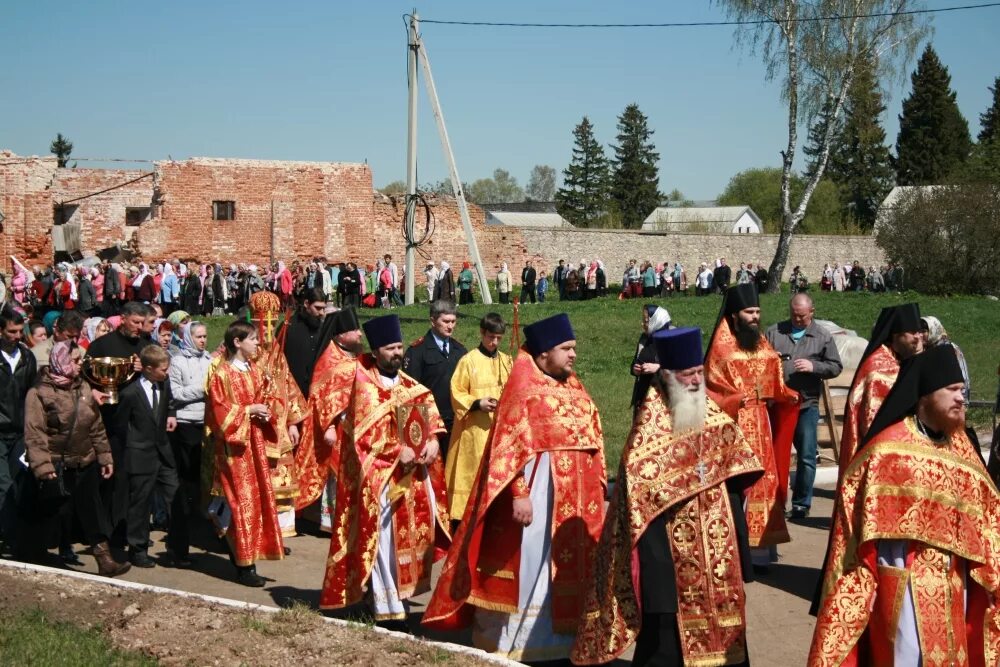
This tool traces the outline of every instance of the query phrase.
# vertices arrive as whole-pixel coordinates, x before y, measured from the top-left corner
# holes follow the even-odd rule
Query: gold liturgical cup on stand
[[[118,388],[129,381],[134,375],[133,360],[129,358],[107,357],[99,357],[95,358],[87,358],[84,363],[83,372],[88,379],[109,395],[104,404],[117,404],[119,399],[118,394]]]

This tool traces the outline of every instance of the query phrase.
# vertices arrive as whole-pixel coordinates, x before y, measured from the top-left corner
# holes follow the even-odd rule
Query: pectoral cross
[[[699,460],[695,468],[696,471],[699,477],[699,482],[704,484],[707,467],[704,462]]]

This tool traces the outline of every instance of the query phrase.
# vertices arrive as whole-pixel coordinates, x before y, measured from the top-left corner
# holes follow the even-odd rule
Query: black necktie
[[[443,355],[447,358],[449,355],[449,350],[448,341],[444,339],[442,346]]]
[[[155,416],[157,412],[158,406],[158,389],[156,383],[151,383],[152,391],[152,410]]]

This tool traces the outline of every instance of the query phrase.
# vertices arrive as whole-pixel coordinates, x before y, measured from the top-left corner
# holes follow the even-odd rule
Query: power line
[[[57,206],[61,207],[68,204],[102,194],[131,184],[144,179],[154,176],[154,172],[149,172],[138,177],[101,190],[68,200],[59,202],[58,201]]]
[[[648,23],[537,23],[437,20],[420,17],[421,24],[487,27],[567,28],[665,28],[764,25],[776,22],[770,19],[715,21]],[[829,16],[805,17],[789,19],[787,23],[800,22],[837,21],[867,18],[929,14],[1000,7],[1000,2],[967,5],[932,9],[917,9],[893,12],[882,12]]]

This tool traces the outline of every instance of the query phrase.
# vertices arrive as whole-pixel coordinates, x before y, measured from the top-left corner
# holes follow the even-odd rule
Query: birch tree
[[[805,216],[811,199],[824,174],[846,99],[859,61],[866,59],[878,64],[877,77],[890,78],[897,76],[911,59],[928,30],[921,15],[908,14],[920,4],[912,0],[718,0],[733,20],[749,22],[736,29],[737,44],[763,57],[768,80],[780,79],[783,100],[787,105],[788,138],[785,148],[780,151],[782,163],[780,238],[770,268],[769,291],[779,291],[793,236]],[[818,129],[817,154],[801,195],[793,200],[791,188],[800,127]]]

